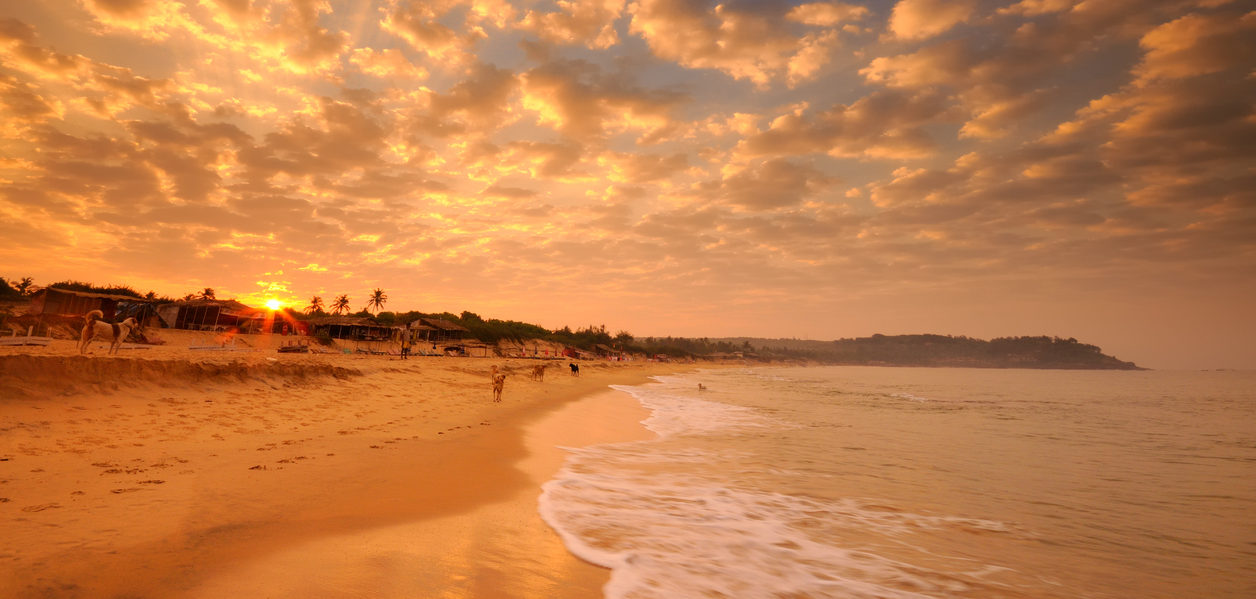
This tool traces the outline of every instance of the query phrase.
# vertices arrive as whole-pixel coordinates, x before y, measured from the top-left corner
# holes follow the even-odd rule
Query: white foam
[[[623,386],[611,386],[616,389],[632,394],[643,406],[652,411],[652,415],[642,423],[649,429],[662,437],[686,434],[702,434],[724,429],[759,428],[774,425],[773,421],[750,408],[690,397],[665,386],[661,388],[650,385],[641,387]],[[671,383],[672,379],[658,377],[665,383]]]
[[[785,495],[751,487],[739,488],[728,472],[706,472],[703,464],[740,464],[754,458],[735,447],[688,442],[689,437],[783,425],[752,409],[686,396],[693,382],[681,377],[659,377],[659,385],[616,387],[633,395],[653,412],[645,423],[660,439],[574,449],[557,477],[544,485],[538,508],[542,517],[562,538],[567,547],[582,559],[613,569],[605,593],[609,599],[633,599],[720,596],[755,599],[781,596],[911,598],[944,596],[964,592],[966,586],[955,578],[883,557],[870,547],[839,546],[839,538],[863,538],[862,531],[875,531],[885,537],[898,537],[916,529],[961,525],[988,531],[999,530],[999,523],[926,516],[890,510],[853,499],[831,500]]]
[[[543,519],[557,530],[574,554],[614,571],[605,592],[609,599],[719,596],[750,598],[782,596],[920,598],[963,592],[964,584],[879,556],[865,549],[840,547],[816,539],[809,531],[840,523],[861,528],[903,529],[917,524],[910,515],[865,510],[853,501],[827,502],[778,494],[731,489],[670,475],[636,478],[622,476],[624,471],[599,469],[598,473],[576,474],[569,468],[545,486],[540,509]],[[593,457],[587,453],[577,463]]]

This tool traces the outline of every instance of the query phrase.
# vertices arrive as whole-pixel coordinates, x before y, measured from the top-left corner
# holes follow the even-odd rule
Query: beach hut
[[[266,318],[266,311],[248,306],[234,300],[215,300],[203,299],[174,302],[160,306],[156,311],[162,322],[167,328],[223,332],[234,330],[246,333],[256,333],[263,329]]]
[[[382,325],[370,318],[351,316],[325,316],[312,318],[306,321],[312,335],[319,336],[324,333],[329,337],[335,339],[366,341],[388,341],[394,338],[395,327]]]
[[[413,341],[431,343],[436,345],[447,344],[459,344],[470,335],[470,330],[448,320],[429,318],[421,318],[409,324],[409,328]]]
[[[152,301],[132,296],[76,291],[52,287],[48,287],[36,292],[32,298],[27,313],[31,315],[51,315],[67,317],[80,317],[93,310],[101,310],[104,321],[112,321],[128,317],[135,317],[142,322],[147,317],[152,315]]]

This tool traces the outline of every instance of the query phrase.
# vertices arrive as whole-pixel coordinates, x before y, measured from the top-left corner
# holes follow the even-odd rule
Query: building
[[[470,334],[470,330],[455,323],[443,319],[421,318],[410,323],[408,327],[413,341],[430,343],[434,345],[453,344],[461,344]]]
[[[264,328],[267,315],[265,310],[250,307],[234,300],[216,300],[205,299],[174,302],[157,307],[156,312],[166,328],[223,332],[235,330],[244,333],[258,333]]]
[[[395,331],[394,327],[382,325],[370,318],[350,316],[325,316],[311,318],[305,321],[309,328],[309,334],[319,336],[324,333],[329,337],[335,339],[366,341],[385,341],[393,339]]]
[[[100,310],[103,315],[102,320],[112,322],[134,316],[139,322],[143,323],[154,314],[153,302],[139,297],[67,290],[59,288],[47,287],[33,294],[27,313],[31,315],[47,315],[67,317],[82,316],[93,310]]]

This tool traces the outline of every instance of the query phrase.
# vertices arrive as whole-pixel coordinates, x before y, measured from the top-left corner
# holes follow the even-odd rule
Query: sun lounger
[[[31,334],[34,327],[28,327],[27,334],[23,336],[17,336],[17,330],[13,330],[13,335],[9,337],[0,338],[0,346],[47,346],[53,338],[46,336],[35,336]]]

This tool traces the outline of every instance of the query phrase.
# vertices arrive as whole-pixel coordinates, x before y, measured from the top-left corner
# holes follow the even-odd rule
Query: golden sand
[[[606,393],[607,385],[644,383],[648,376],[686,367],[646,363],[583,362],[581,378],[570,376],[565,362],[551,362],[543,382],[530,379],[534,360],[329,354],[285,354],[257,348],[275,340],[239,339],[250,351],[194,351],[187,348],[213,341],[169,331],[169,345],[106,356],[99,345],[89,356],[78,356],[72,341],[55,341],[48,347],[0,348],[0,596],[109,597],[599,597],[608,572],[571,556],[535,512],[539,486],[560,466],[563,455],[554,445],[576,446],[643,435],[644,410],[622,394]],[[503,403],[492,403],[490,369],[494,364],[508,374]]]

